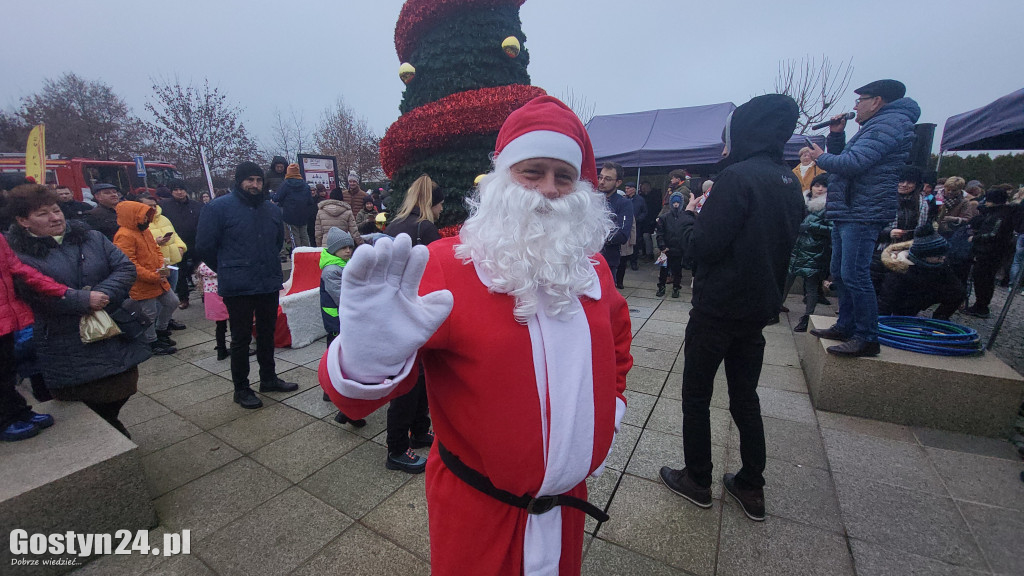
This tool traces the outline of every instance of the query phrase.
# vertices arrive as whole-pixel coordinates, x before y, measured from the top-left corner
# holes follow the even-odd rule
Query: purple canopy
[[[965,150],[1015,150],[1024,149],[1024,88],[977,109],[950,117],[945,124],[939,152]]]
[[[722,135],[726,119],[736,107],[732,102],[718,104],[601,116],[595,116],[586,126],[592,142],[596,159],[599,165],[604,162],[617,162],[626,167],[685,166],[714,164],[720,161],[723,148]],[[786,144],[784,157],[788,160],[799,160],[799,149],[805,145],[803,135],[794,135]],[[820,136],[808,136],[820,146],[824,146],[824,138]]]

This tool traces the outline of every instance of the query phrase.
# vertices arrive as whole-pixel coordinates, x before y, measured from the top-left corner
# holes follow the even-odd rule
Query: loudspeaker
[[[915,141],[910,153],[907,163],[918,167],[923,171],[928,169],[928,163],[932,149],[936,125],[933,123],[921,123],[915,125]]]

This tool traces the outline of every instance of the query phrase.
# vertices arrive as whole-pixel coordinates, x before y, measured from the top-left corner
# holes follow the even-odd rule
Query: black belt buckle
[[[533,498],[527,505],[526,509],[529,514],[542,514],[548,512],[557,505],[557,496],[551,495]]]

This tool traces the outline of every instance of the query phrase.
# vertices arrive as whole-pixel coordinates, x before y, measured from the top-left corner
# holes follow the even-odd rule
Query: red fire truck
[[[157,186],[166,185],[170,179],[181,179],[181,175],[172,164],[161,162],[145,162],[147,175],[145,179],[137,176],[134,161],[118,161],[96,160],[81,158],[63,158],[55,155],[46,159],[46,183],[66,186],[72,190],[77,200],[92,201],[91,186],[102,183],[114,184],[124,193],[131,191],[138,192],[148,188],[152,192]],[[25,154],[0,154],[0,172],[25,175]]]

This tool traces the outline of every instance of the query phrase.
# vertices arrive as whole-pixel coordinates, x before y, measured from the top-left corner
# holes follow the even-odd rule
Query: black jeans
[[[998,255],[980,255],[976,257],[973,269],[974,288],[976,299],[974,306],[978,308],[987,309],[993,297],[995,286],[995,277],[1001,265],[1001,257]]]
[[[681,286],[682,266],[682,253],[670,250],[666,253],[667,259],[666,266],[661,266],[659,271],[658,288],[665,287],[670,272],[673,280],[673,287],[678,290]]]
[[[255,315],[257,358],[261,382],[274,382],[276,378],[276,371],[274,355],[274,337],[280,293],[276,292],[241,296],[225,296],[223,300],[228,311],[231,337],[230,357],[232,380],[236,391],[249,387],[249,346],[251,342]]]
[[[803,287],[805,310],[804,315],[807,316],[813,315],[820,297],[821,285],[821,277],[820,273],[803,278]],[[784,298],[788,295],[791,288],[795,281],[796,276],[791,274],[787,276],[785,287],[783,294]]]
[[[389,455],[399,455],[409,449],[409,434],[420,435],[429,431],[431,422],[429,417],[424,375],[421,369],[415,386],[406,394],[392,400],[387,410],[387,447]]]
[[[177,282],[174,288],[177,296],[180,302],[189,302],[189,292],[188,283],[193,273],[195,265],[192,255],[190,251],[186,251],[183,255],[182,259],[177,265],[179,272]]]
[[[226,348],[227,321],[223,320],[218,320],[215,324],[215,339],[217,348]]]
[[[724,360],[730,403],[730,412],[739,431],[742,467],[735,477],[744,487],[761,488],[765,483],[763,476],[766,462],[765,438],[758,396],[756,390],[761,370],[765,344],[761,326],[733,325],[710,321],[691,314],[685,333],[682,395],[684,462],[692,477],[699,485],[710,487],[712,475],[710,410],[715,374]]]
[[[27,419],[30,415],[30,407],[25,400],[17,390],[16,364],[14,354],[14,332],[0,336],[0,430],[6,429],[7,426],[19,420]]]

